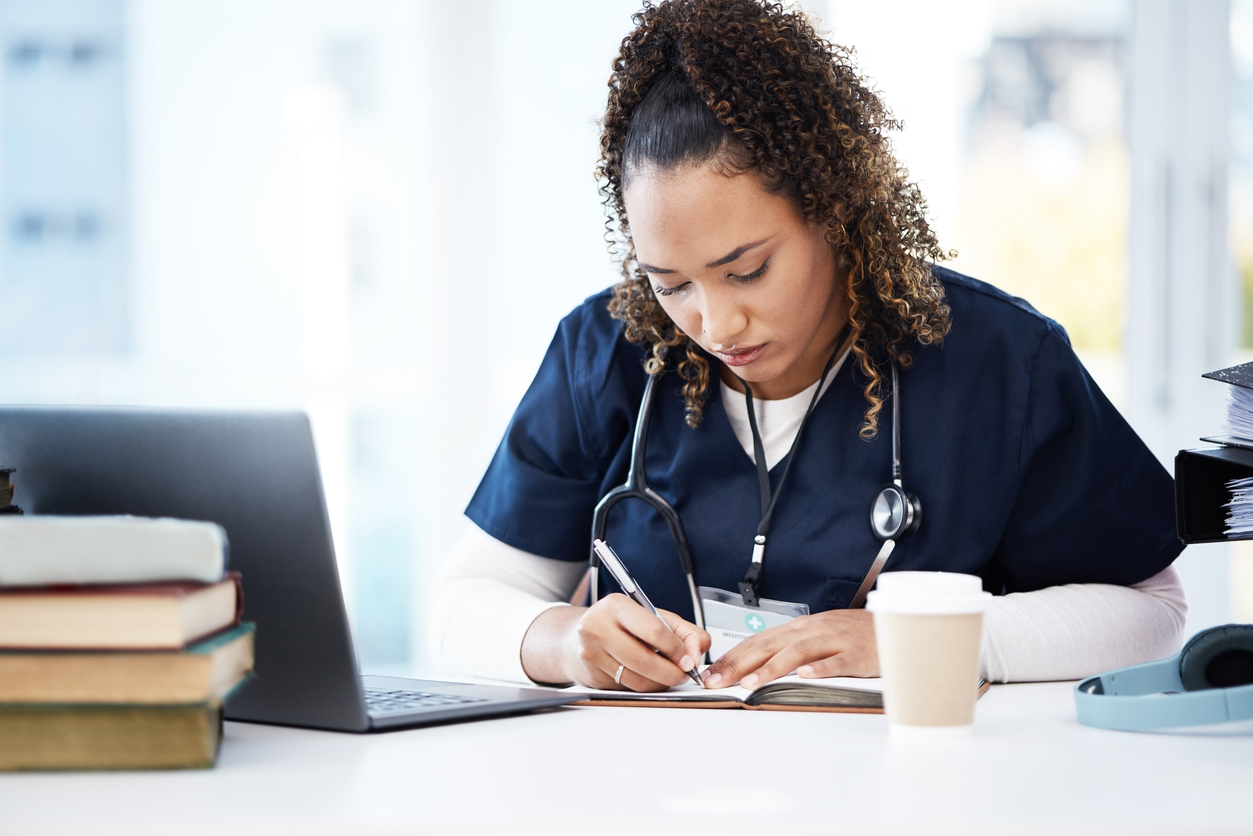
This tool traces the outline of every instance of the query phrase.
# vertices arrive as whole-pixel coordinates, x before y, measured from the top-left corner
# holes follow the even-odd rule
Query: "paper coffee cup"
[[[869,593],[867,607],[873,615],[886,714],[892,735],[918,737],[955,737],[971,734],[978,684],[983,614],[991,595],[983,591],[979,577],[949,572],[888,572],[879,576],[876,590]]]

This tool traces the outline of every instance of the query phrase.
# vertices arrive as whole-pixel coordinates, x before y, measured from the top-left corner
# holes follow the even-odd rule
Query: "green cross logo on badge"
[[[764,620],[758,615],[754,613],[750,613],[745,618],[745,623],[750,632],[757,633],[764,629],[766,625]]]

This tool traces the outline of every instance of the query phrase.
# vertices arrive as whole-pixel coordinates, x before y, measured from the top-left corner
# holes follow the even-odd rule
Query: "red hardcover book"
[[[14,588],[0,590],[0,649],[81,649],[104,650],[131,649],[176,649],[238,623],[242,613],[242,589],[239,572],[230,572],[218,583],[174,583],[62,587]]]

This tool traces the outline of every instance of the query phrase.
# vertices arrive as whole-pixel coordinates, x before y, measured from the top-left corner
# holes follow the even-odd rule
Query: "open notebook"
[[[791,674],[753,690],[737,687],[705,691],[689,681],[663,693],[642,693],[581,689],[588,695],[576,705],[694,708],[740,708],[773,710],[866,713],[883,713],[881,680],[849,678],[805,679]]]
[[[753,690],[737,687],[705,691],[689,681],[662,693],[639,693],[619,691],[607,691],[576,687],[572,691],[586,693],[585,698],[574,704],[588,706],[663,707],[676,708],[737,708],[794,711],[856,713],[883,713],[882,680],[853,678],[804,679],[791,674]],[[981,679],[977,683],[978,695],[982,696],[990,685]]]

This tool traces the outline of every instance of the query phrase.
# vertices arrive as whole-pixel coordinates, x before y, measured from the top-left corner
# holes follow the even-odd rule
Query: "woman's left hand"
[[[871,612],[859,610],[833,610],[798,618],[747,638],[707,668],[701,675],[707,688],[727,687],[738,682],[747,688],[756,688],[795,670],[801,677],[816,678],[837,676],[856,677],[876,677],[880,674]]]

